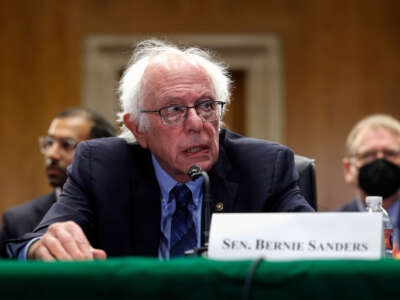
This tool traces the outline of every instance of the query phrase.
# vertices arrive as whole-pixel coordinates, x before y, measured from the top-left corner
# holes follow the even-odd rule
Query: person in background
[[[3,215],[3,224],[0,230],[0,256],[5,257],[6,255],[4,247],[1,247],[1,243],[8,239],[16,238],[24,234],[34,230],[50,207],[55,203],[59,196],[67,177],[66,167],[71,164],[75,149],[78,143],[85,140],[103,137],[115,136],[115,130],[112,125],[101,116],[90,110],[83,108],[69,108],[59,113],[53,120],[50,125],[47,136],[39,137],[39,143],[40,149],[45,158],[45,169],[49,184],[54,189],[50,194],[43,195],[21,205],[8,209]]]
[[[230,80],[225,67],[212,59],[208,52],[195,48],[180,48],[169,43],[156,40],[150,40],[139,43],[121,80],[119,89],[122,112],[120,116],[123,125],[121,137],[86,141],[78,145],[61,198],[49,211],[34,232],[26,235],[18,241],[8,244],[7,249],[15,257],[50,261],[54,260],[101,259],[118,256],[150,256],[165,259],[184,256],[185,251],[202,246],[202,177],[192,180],[187,171],[195,164],[209,174],[213,212],[245,212],[314,211],[302,195],[297,184],[298,174],[295,169],[293,152],[285,146],[266,141],[247,138],[220,127],[224,108],[230,100]]]
[[[400,230],[400,138],[400,122],[391,116],[382,114],[376,114],[367,117],[358,122],[350,132],[346,142],[346,155],[343,159],[344,178],[346,182],[354,187],[355,191],[355,195],[353,200],[337,209],[340,211],[365,211],[365,197],[371,195],[383,197],[383,206],[387,211],[392,221],[394,233],[398,241]]]

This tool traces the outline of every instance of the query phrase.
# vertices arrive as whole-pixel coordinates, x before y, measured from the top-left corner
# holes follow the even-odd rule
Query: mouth
[[[49,175],[52,174],[58,174],[65,173],[63,172],[65,171],[60,168],[56,166],[50,166],[46,168],[47,172]]]
[[[192,155],[208,153],[208,147],[204,145],[198,145],[188,148],[185,150],[184,151],[185,154],[190,156]]]

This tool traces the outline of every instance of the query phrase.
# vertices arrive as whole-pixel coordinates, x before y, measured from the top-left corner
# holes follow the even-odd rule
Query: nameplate
[[[213,214],[211,226],[208,253],[208,257],[212,259],[222,259],[226,260],[264,258],[268,260],[283,261],[291,260],[322,259],[378,259],[382,256],[383,238],[382,232],[383,228],[381,214],[377,213],[353,212],[333,213],[235,213]]]

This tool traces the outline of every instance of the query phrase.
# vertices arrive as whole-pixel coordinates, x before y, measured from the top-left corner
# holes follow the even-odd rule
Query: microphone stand
[[[211,203],[212,203],[210,191],[209,178],[208,174],[199,167],[195,165],[189,168],[188,174],[191,178],[193,180],[197,179],[201,175],[203,178],[203,221],[202,244],[200,248],[194,247],[196,248],[185,251],[185,256],[202,256],[207,257],[208,248],[209,232],[210,225],[211,219]]]

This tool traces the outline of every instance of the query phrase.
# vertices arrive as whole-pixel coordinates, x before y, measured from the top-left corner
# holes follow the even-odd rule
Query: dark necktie
[[[194,248],[197,244],[196,232],[192,213],[189,209],[189,205],[192,201],[192,194],[189,188],[184,184],[178,184],[171,190],[171,194],[175,196],[176,203],[176,207],[175,212],[172,219],[171,234],[170,251],[170,257],[183,256],[185,251],[189,250]]]

